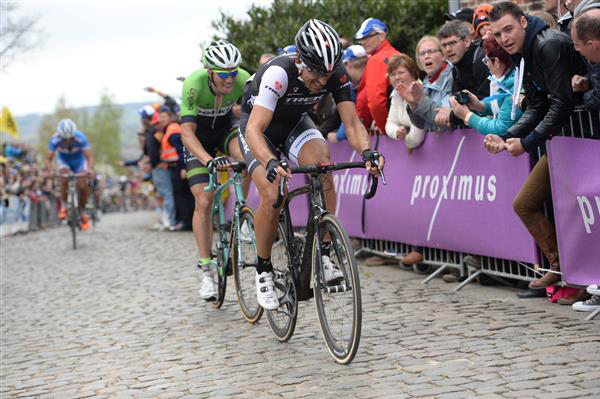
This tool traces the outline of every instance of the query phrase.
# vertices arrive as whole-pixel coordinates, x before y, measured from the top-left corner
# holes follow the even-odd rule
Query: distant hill
[[[137,112],[142,106],[152,104],[151,101],[147,103],[133,103],[117,104],[123,111],[121,119],[121,129],[122,155],[126,158],[132,158],[139,154],[139,150],[138,146],[136,133],[140,123],[139,116]],[[14,116],[19,129],[21,138],[20,139],[33,145],[37,144],[38,136],[38,130],[44,114],[29,114],[21,116]],[[80,110],[84,110],[92,115],[96,108],[95,106],[79,107]]]

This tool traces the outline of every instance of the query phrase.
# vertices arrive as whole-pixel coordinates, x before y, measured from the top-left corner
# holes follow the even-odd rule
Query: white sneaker
[[[592,295],[592,297],[586,301],[582,301],[576,302],[572,305],[572,309],[577,311],[592,312],[599,308],[600,306],[600,295]]]
[[[594,284],[587,287],[587,292],[592,295],[600,295],[600,285],[598,284]]]
[[[245,222],[241,225],[240,232],[240,238],[242,242],[247,243],[252,243],[252,238],[250,233],[250,229],[247,222]]]
[[[335,281],[343,278],[343,273],[334,265],[329,256],[323,255],[322,257],[322,261],[324,277],[327,283]]]
[[[255,276],[257,299],[260,306],[267,310],[276,310],[279,306],[279,301],[275,289],[273,279],[273,274],[269,272],[264,272],[260,274],[256,273]]]
[[[215,300],[217,296],[217,285],[214,280],[212,275],[207,273],[203,273],[203,278],[199,292],[202,299],[209,301],[210,300]]]

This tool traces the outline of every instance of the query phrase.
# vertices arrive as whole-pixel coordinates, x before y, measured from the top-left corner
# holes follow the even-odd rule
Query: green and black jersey
[[[216,101],[216,97],[209,84],[209,76],[206,69],[202,68],[197,70],[187,77],[183,85],[182,102],[180,114],[182,123],[192,122],[197,124],[197,134],[211,133],[212,131],[219,130],[226,124],[231,124],[231,117],[233,119],[232,108],[243,94],[243,85],[250,76],[247,71],[240,69],[235,79],[233,89],[231,93],[223,95],[221,103],[217,106]]]

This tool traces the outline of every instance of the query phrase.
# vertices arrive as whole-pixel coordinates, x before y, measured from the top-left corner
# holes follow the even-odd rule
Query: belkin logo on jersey
[[[198,108],[197,113],[198,116],[210,117],[221,116],[227,114],[232,107],[232,105],[228,105],[230,106],[219,108]]]

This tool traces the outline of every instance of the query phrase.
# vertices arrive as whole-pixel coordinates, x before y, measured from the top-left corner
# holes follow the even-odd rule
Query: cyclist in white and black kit
[[[342,50],[337,33],[330,25],[312,18],[302,26],[295,38],[297,53],[280,56],[272,59],[260,68],[246,84],[240,119],[240,146],[248,165],[249,171],[261,197],[255,217],[255,226],[258,260],[256,283],[258,303],[265,309],[275,309],[279,306],[278,299],[274,290],[271,259],[271,249],[277,228],[279,210],[273,208],[277,195],[279,178],[289,176],[286,162],[277,158],[277,149],[298,165],[309,165],[330,161],[330,156],[326,141],[306,112],[327,94],[332,93],[342,121],[346,127],[348,140],[355,150],[362,154],[367,169],[374,175],[380,174],[375,162],[382,168],[384,161],[380,154],[370,149],[370,141],[366,130],[358,118],[351,97],[351,82],[341,62]],[[329,281],[341,278],[341,273],[329,259],[329,244],[325,243],[323,261],[325,278]],[[331,174],[326,174],[324,188],[327,209],[334,213],[336,197]]]

